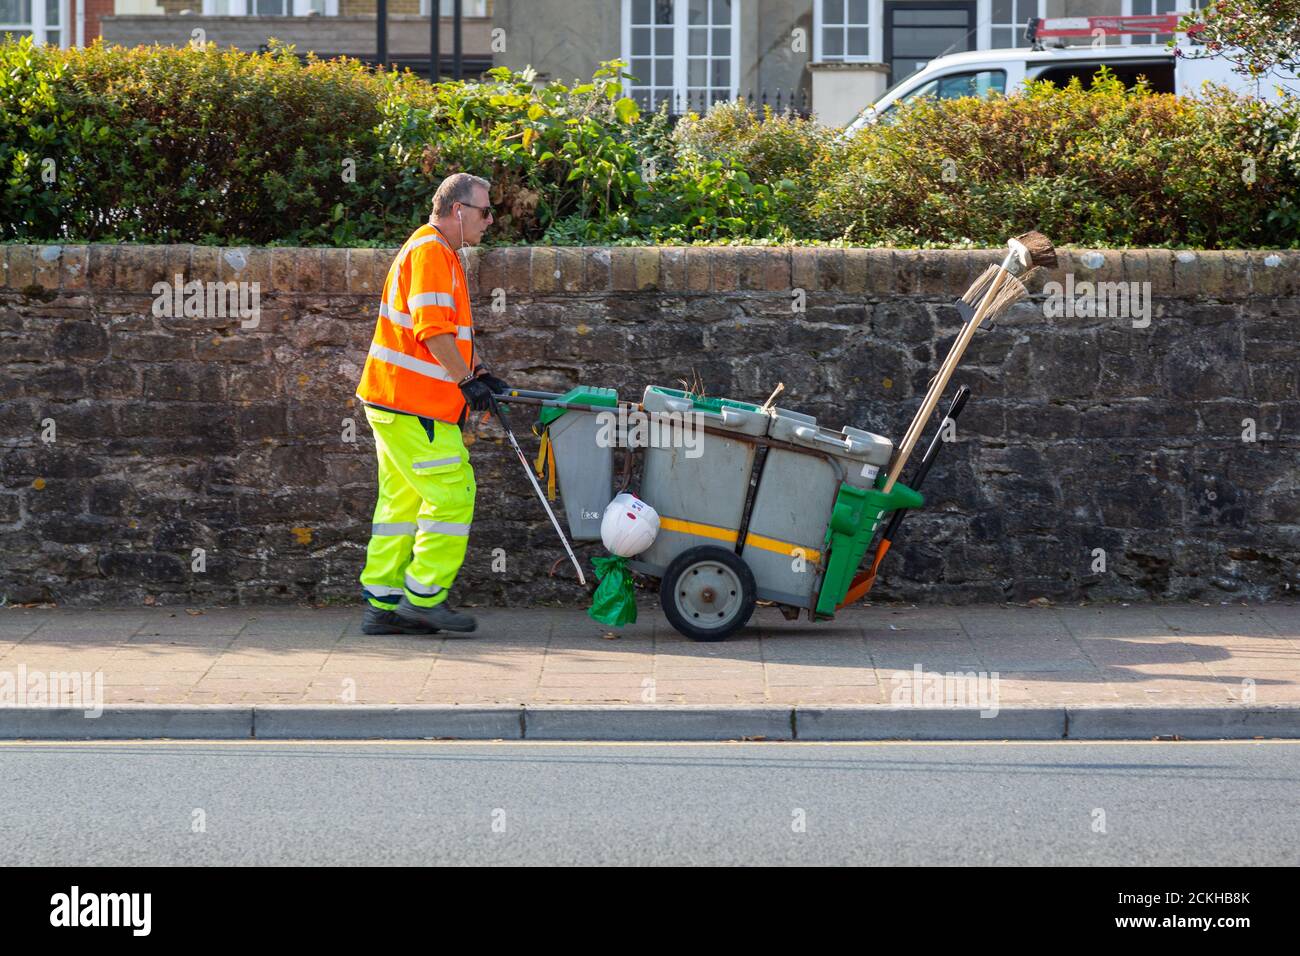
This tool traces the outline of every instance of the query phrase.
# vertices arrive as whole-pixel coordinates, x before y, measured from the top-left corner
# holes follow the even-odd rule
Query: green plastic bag
[[[619,556],[592,557],[596,576],[599,582],[593,597],[593,603],[587,614],[594,620],[609,626],[619,627],[636,621],[637,613],[632,575],[627,566],[627,558]]]

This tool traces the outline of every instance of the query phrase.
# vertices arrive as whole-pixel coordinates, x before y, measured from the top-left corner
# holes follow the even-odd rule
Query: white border
[[[485,18],[491,15],[487,8],[487,0],[464,0],[462,14],[464,18]],[[419,14],[425,16],[429,14],[431,0],[420,0]],[[474,11],[463,9],[470,4],[474,4]],[[444,13],[442,17],[451,17],[454,13]],[[442,2],[450,2],[450,0],[440,0],[440,10]],[[481,7],[484,12],[475,12]]]
[[[870,0],[868,12],[868,53],[864,55],[844,55],[829,62],[880,62],[883,55],[883,0]],[[813,48],[812,46],[813,62],[824,62],[823,39],[824,13],[824,0],[814,0]]]
[[[216,9],[217,0],[202,0],[202,15],[207,16],[252,16],[256,15],[249,12],[250,0],[228,0],[228,10],[224,13],[218,13]],[[289,0],[292,12],[288,16],[306,16],[311,15],[310,0]],[[324,16],[338,16],[338,0],[325,0]]]
[[[865,56],[849,56],[837,57],[833,62],[882,62],[883,52],[883,0],[871,0],[869,10],[869,53]],[[992,49],[992,0],[976,0],[975,50]],[[824,62],[823,39],[824,16],[823,5],[825,0],[814,0],[812,62]],[[1038,0],[1036,17],[1045,17],[1046,0]],[[1017,23],[1016,28],[1022,31],[1018,36],[1023,36],[1024,23]],[[1132,0],[1123,0],[1126,12]],[[1000,27],[1008,24],[998,23]]]
[[[30,31],[34,41],[46,46],[48,27],[45,18],[45,0],[32,0],[30,21],[0,24],[0,37],[7,31]],[[72,41],[72,33],[74,26],[71,22],[70,0],[59,0],[59,23],[54,26],[60,33],[59,48],[68,48]]]
[[[1013,35],[1018,43],[1024,39],[1025,22],[1021,21],[1012,23],[992,21],[992,0],[979,0],[977,8],[977,19],[979,26],[979,31],[977,35],[977,49],[993,49],[991,34],[993,27],[1004,28],[1011,26],[1016,31]],[[1046,0],[1037,0],[1035,16],[1043,19],[1046,15],[1045,10]],[[1017,45],[1018,49],[1027,49],[1028,45]],[[1127,4],[1131,0],[1122,0]],[[1012,9],[1014,14],[1015,6],[1014,2]]]
[[[1186,0],[1186,2],[1178,2],[1177,7],[1189,6],[1191,10],[1177,9],[1168,12],[1184,13],[1199,9],[1205,5],[1197,0]],[[1132,0],[1122,0],[1121,7],[1121,15],[1128,16],[1134,15],[1132,8]],[[1121,45],[1128,46],[1132,45],[1135,35],[1124,35],[1120,37]],[[1151,5],[1154,13],[1157,0],[1152,0]],[[1186,35],[1178,33],[1176,37],[1182,37]],[[1157,33],[1151,36],[1158,36]]]
[[[690,108],[687,78],[688,69],[687,58],[689,0],[674,0],[674,35],[672,103],[674,113],[686,112],[676,108],[684,97],[686,109]],[[730,28],[731,34],[730,52],[731,72],[730,98],[734,100],[738,96],[741,65],[740,27],[745,0],[731,0],[732,8]],[[621,0],[621,60],[626,64],[625,69],[630,70],[632,61],[631,44],[631,0]],[[631,83],[624,81],[624,95],[632,95]],[[651,81],[648,85],[652,88],[656,85]],[[881,0],[871,0],[877,4]]]

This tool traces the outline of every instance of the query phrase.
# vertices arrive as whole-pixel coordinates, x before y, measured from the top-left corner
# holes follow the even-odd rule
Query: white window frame
[[[1021,22],[1011,24],[1004,22],[992,22],[992,0],[977,0],[977,21],[976,48],[980,50],[994,49],[992,38],[993,27],[1004,28],[1011,26],[1016,30],[1014,37],[1017,49],[1028,49],[1029,45],[1023,42],[1025,23]],[[1035,16],[1039,18],[1046,18],[1046,0],[1037,0]]]
[[[30,33],[34,41],[43,45],[47,44],[49,27],[46,21],[45,0],[32,0],[31,13],[31,20],[26,22],[0,23],[0,39],[6,32],[25,31]],[[59,0],[59,23],[52,28],[59,31],[60,37],[59,48],[68,48],[70,44],[70,31],[74,28],[69,22],[70,17],[69,0]]]
[[[1192,12],[1201,8],[1206,4],[1200,0],[1178,0],[1175,10],[1165,12]],[[1134,15],[1132,0],[1122,0],[1121,15],[1129,16]],[[1121,39],[1121,44],[1126,46],[1133,45],[1136,35],[1123,35]],[[1151,0],[1151,6],[1155,7],[1157,0]],[[1150,34],[1154,38],[1160,34]],[[1184,36],[1184,34],[1177,34],[1177,36]]]
[[[866,55],[837,55],[830,62],[867,62],[878,63],[882,61],[883,53],[883,0],[870,0],[868,12],[868,51]],[[824,0],[815,0],[814,6],[813,45],[813,62],[827,62],[824,50]],[[845,0],[847,17],[848,0]]]
[[[249,0],[228,0],[226,13],[218,13],[218,0],[202,0],[202,13],[206,16],[252,16],[250,9],[254,4]],[[310,0],[287,0],[292,11],[288,16],[307,16],[312,14]],[[338,16],[338,0],[325,0],[324,16]]]
[[[491,6],[489,0],[463,0],[462,7],[462,16],[466,18],[484,18],[492,15]],[[440,0],[440,16],[444,18],[454,16],[454,9],[451,5],[455,0]],[[420,0],[419,14],[425,16],[429,15],[430,5],[430,0]]]
[[[674,4],[673,39],[673,60],[672,111],[676,113],[692,108],[689,95],[690,87],[688,82],[689,0],[671,0]],[[732,6],[730,29],[730,51],[727,57],[731,65],[729,97],[734,100],[739,92],[740,54],[740,26],[745,0],[731,0]],[[622,16],[621,29],[622,59],[630,72],[632,60],[632,0],[622,0]],[[632,85],[625,81],[625,95],[632,95]],[[711,67],[714,57],[710,55],[707,59]],[[705,88],[712,89],[712,84],[707,84]],[[709,27],[710,31],[718,27]],[[652,82],[645,85],[657,85]]]

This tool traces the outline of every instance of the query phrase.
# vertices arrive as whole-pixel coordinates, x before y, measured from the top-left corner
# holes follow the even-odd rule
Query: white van
[[[894,85],[844,129],[848,135],[864,126],[888,118],[889,111],[898,104],[926,96],[942,99],[1015,92],[1025,80],[1049,80],[1061,87],[1077,76],[1085,86],[1103,65],[1129,86],[1135,85],[1139,76],[1145,76],[1152,91],[1195,96],[1207,80],[1262,99],[1279,100],[1278,85],[1300,94],[1300,81],[1269,78],[1253,81],[1233,71],[1231,62],[1221,57],[1209,58],[1176,57],[1164,44],[1132,46],[1080,46],[1042,49],[1018,48],[964,52],[939,57]]]

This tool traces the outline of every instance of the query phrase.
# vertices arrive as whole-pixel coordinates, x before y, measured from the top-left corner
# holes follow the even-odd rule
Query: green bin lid
[[[614,409],[618,408],[618,398],[616,390],[612,388],[585,386],[577,386],[555,400],[567,404],[600,406]],[[538,425],[543,428],[562,416],[568,409],[556,406],[543,406],[539,412]]]
[[[672,388],[656,386],[649,386],[646,391],[667,395],[681,399],[690,399],[693,408],[709,412],[720,413],[722,407],[731,407],[751,412],[756,412],[760,410],[760,406],[751,403],[720,397],[704,396]]]

